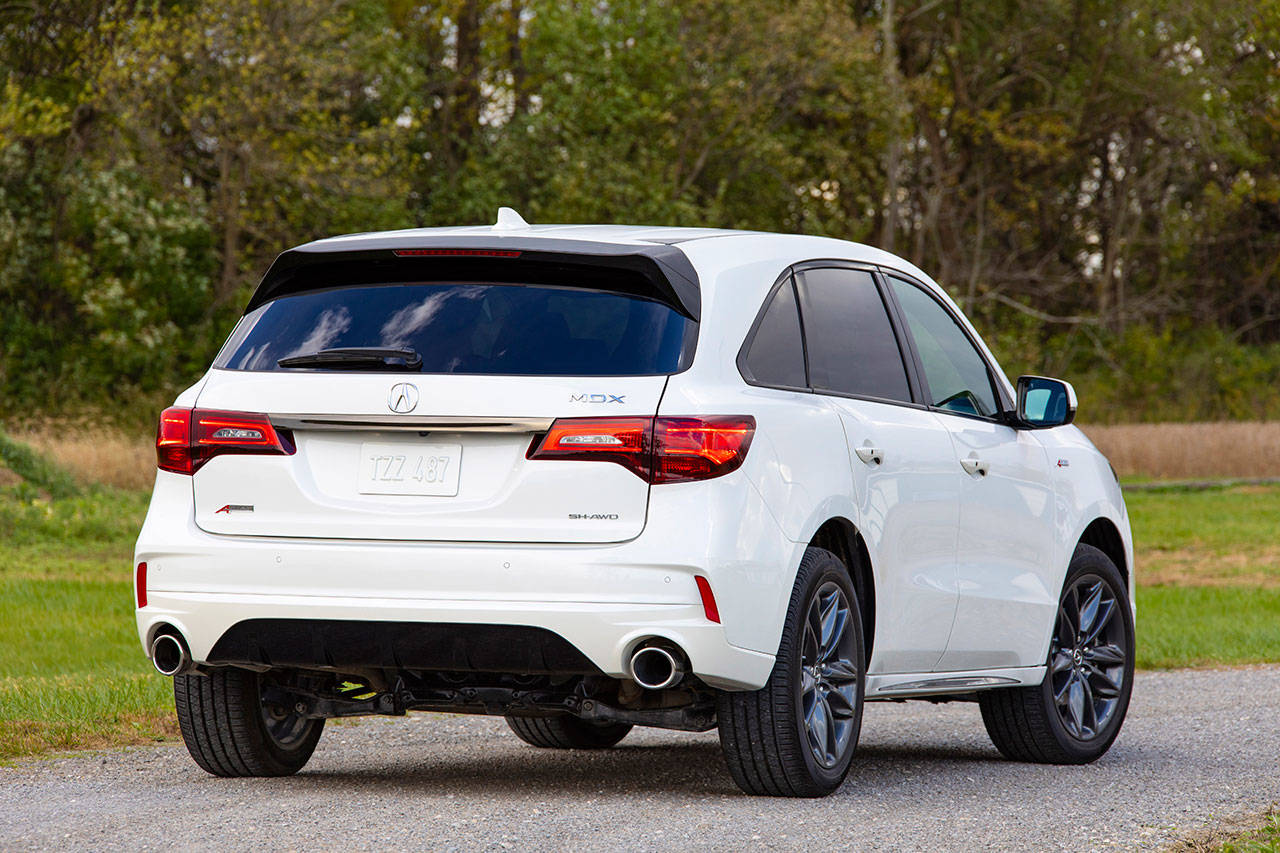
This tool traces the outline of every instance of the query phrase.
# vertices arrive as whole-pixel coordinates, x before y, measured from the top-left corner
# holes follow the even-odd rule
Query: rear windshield
[[[235,370],[297,372],[297,368],[280,368],[278,360],[333,348],[372,347],[412,349],[422,358],[421,373],[602,376],[651,375],[678,372],[690,353],[697,325],[663,303],[633,296],[568,287],[470,282],[372,285],[309,292],[277,298],[243,317],[215,362],[216,367]]]

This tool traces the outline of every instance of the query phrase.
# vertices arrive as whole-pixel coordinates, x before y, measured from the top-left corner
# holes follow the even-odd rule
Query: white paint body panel
[[[1120,532],[1130,573],[1133,555],[1127,513],[1106,461],[1075,426],[1031,433],[911,407],[749,386],[734,361],[766,294],[789,265],[812,259],[845,259],[904,271],[945,296],[922,271],[882,251],[831,239],[682,229],[556,226],[521,229],[521,235],[621,243],[676,240],[700,277],[702,307],[696,356],[688,370],[668,377],[586,379],[412,375],[423,393],[416,415],[541,418],[589,415],[752,415],[758,427],[742,468],[717,480],[649,486],[617,464],[525,460],[531,434],[417,433],[299,433],[299,453],[289,457],[216,457],[193,478],[160,472],[135,556],[148,563],[149,605],[136,613],[143,643],[163,623],[181,629],[198,661],[234,623],[251,618],[349,619],[530,625],[555,630],[609,675],[623,677],[630,650],[645,636],[670,638],[688,653],[694,674],[723,689],[758,689],[770,674],[799,560],[820,525],[841,518],[861,534],[869,556],[876,613],[867,698],[969,691],[962,679],[982,676],[1038,684],[1048,648],[1054,606],[1074,547],[1091,521],[1104,517]],[[387,395],[398,374],[312,374],[282,383],[279,375],[212,370],[177,400],[182,405],[273,413],[387,414]],[[462,445],[462,473],[457,497],[360,494],[355,483],[360,441],[419,441]],[[570,405],[570,397],[599,390],[626,397],[626,404],[594,408]],[[694,578],[701,575],[712,585],[722,622],[706,620]],[[993,476],[975,482],[959,465],[970,451],[988,456]],[[885,451],[884,465],[869,467],[854,452],[868,440]],[[275,512],[218,515],[222,504],[270,504]],[[619,516],[589,525],[566,520],[569,510]],[[318,244],[359,248],[360,234]],[[961,680],[940,689],[919,685],[947,675]],[[492,234],[488,228],[430,233]]]

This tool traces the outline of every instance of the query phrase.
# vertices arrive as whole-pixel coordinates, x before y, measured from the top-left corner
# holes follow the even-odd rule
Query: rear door
[[[845,431],[860,513],[860,530],[868,547],[876,574],[876,629],[872,673],[930,672],[945,650],[957,603],[955,558],[961,483],[949,434],[936,415],[914,401],[902,352],[874,274],[864,268],[808,267],[797,275],[811,387],[839,412]]]
[[[601,461],[527,459],[531,446],[557,418],[655,416],[669,373],[683,368],[691,352],[697,324],[658,299],[576,286],[569,276],[562,285],[505,281],[400,282],[316,289],[276,298],[247,315],[228,341],[198,399],[197,410],[265,413],[295,452],[287,455],[217,455],[193,475],[197,525],[212,533],[306,538],[524,542],[616,542],[638,536],[645,524],[649,484],[622,465]],[[411,351],[422,367],[410,371],[399,357],[379,366],[281,367],[280,360],[325,350],[373,347]]]

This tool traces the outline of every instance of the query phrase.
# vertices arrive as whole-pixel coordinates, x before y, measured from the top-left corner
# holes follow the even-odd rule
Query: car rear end
[[[684,686],[757,687],[767,679],[773,656],[727,643],[716,605],[715,543],[735,540],[696,522],[710,499],[732,506],[744,492],[733,476],[749,450],[756,423],[750,416],[662,411],[664,389],[694,358],[699,329],[696,273],[670,246],[562,246],[529,238],[517,250],[461,240],[392,238],[354,249],[286,253],[273,267],[208,374],[160,417],[156,491],[136,549],[138,628],[144,645],[162,670],[203,673],[220,667],[317,675],[291,687],[312,716],[402,712],[408,707],[508,713],[523,700],[531,712],[546,712],[545,702],[572,702],[579,715],[590,683],[605,684],[616,706],[619,680],[633,679],[632,658],[644,648],[656,681],[690,672]],[[368,688],[349,701],[331,691],[344,682]],[[686,713],[679,728],[710,726],[704,703],[697,726]]]

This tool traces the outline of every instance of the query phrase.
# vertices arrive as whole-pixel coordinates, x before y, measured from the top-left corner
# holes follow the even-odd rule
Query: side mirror
[[[1070,424],[1074,419],[1077,408],[1077,398],[1071,383],[1052,378],[1026,375],[1017,379],[1017,418],[1021,426],[1032,429],[1047,428]]]

